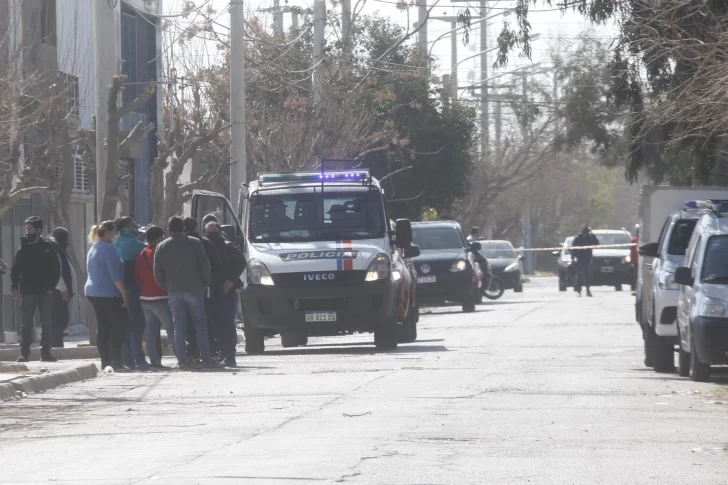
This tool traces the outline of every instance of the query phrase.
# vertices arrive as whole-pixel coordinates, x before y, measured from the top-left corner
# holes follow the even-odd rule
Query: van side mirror
[[[410,258],[415,258],[421,255],[421,251],[418,245],[411,245],[411,246],[404,248],[404,257],[409,259]]]
[[[690,268],[686,267],[678,267],[675,274],[675,283],[686,286],[692,286],[694,282],[691,272]]]
[[[397,219],[395,226],[395,230],[397,247],[402,248],[407,248],[412,245],[413,239],[413,234],[412,230],[411,223],[408,219]]]
[[[470,244],[470,251],[480,251],[482,248],[482,244],[479,242],[475,241]]]
[[[654,242],[652,243],[648,243],[643,245],[639,247],[638,251],[641,256],[648,257],[653,257],[653,258],[658,256],[658,243]]]

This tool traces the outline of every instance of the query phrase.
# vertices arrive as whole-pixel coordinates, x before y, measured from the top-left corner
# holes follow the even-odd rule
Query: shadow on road
[[[309,344],[304,347],[308,348],[329,347],[346,347],[365,346],[369,346],[373,345],[372,341],[365,341],[363,342],[343,342],[339,343],[319,344]],[[428,343],[443,342],[445,339],[430,339],[426,340],[417,340],[414,344]]]
[[[678,376],[676,373],[658,373],[649,368],[634,368],[630,371],[639,372],[649,371],[649,374],[636,377],[639,379],[659,380],[676,381],[689,381],[690,378]],[[714,384],[727,385],[728,387],[728,366],[721,367],[712,367],[711,370],[709,382]]]
[[[463,314],[470,315],[479,313],[483,313],[495,311],[492,309],[486,309],[480,308],[473,312],[466,313],[459,309],[446,310],[442,311],[435,311],[427,310],[420,313],[421,316],[435,316],[444,315]],[[441,308],[447,308],[446,306]]]
[[[398,346],[396,350],[388,351],[378,351],[371,342],[368,347],[343,347],[343,346],[331,348],[324,347],[312,348],[303,347],[279,350],[270,350],[257,357],[274,356],[282,356],[289,355],[293,356],[302,355],[330,355],[337,354],[362,355],[385,354],[402,354],[432,352],[444,352],[449,351],[445,346],[439,345],[427,346],[429,345],[405,344]]]

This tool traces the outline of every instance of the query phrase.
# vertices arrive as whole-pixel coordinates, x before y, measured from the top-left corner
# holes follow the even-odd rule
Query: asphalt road
[[[390,353],[375,353],[370,335],[314,339],[306,349],[281,349],[276,342],[265,356],[238,358],[244,367],[235,372],[115,374],[0,405],[0,483],[111,484],[300,484],[327,483],[384,484],[727,484],[728,478],[728,372],[720,373],[711,383],[697,384],[673,375],[658,375],[642,366],[641,343],[629,293],[597,289],[594,299],[577,299],[573,292],[558,293],[555,280],[535,280],[521,296],[509,292],[502,300],[481,306],[475,314],[462,314],[454,307],[430,309],[420,322],[419,341]]]

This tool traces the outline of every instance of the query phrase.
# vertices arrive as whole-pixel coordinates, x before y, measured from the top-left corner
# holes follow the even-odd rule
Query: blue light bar
[[[327,173],[311,172],[286,173],[274,174],[268,173],[259,175],[258,180],[260,184],[271,183],[300,182],[339,182],[344,181],[359,182],[368,181],[370,177],[369,173],[365,171],[349,171],[347,172],[331,172]]]
[[[685,202],[685,207],[689,209],[708,209],[712,206],[711,205],[710,201],[702,200],[691,200]]]

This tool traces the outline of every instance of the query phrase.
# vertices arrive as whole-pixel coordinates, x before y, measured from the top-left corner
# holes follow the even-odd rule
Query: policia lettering
[[[358,251],[352,250],[342,251],[334,250],[332,251],[309,251],[290,253],[280,254],[281,259],[285,262],[304,260],[327,259],[356,259],[358,256]]]

